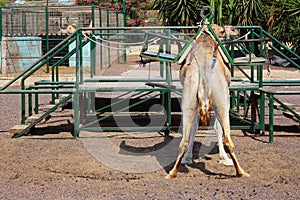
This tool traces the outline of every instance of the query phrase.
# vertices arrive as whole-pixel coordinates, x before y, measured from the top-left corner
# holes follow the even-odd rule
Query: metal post
[[[109,67],[111,63],[110,54],[110,43],[108,43],[108,63]],[[110,23],[109,19],[110,17],[108,8],[106,11],[107,15],[107,27],[110,27]],[[111,31],[107,30],[108,33],[110,32]],[[108,35],[108,39],[110,37],[109,34]]]
[[[169,87],[171,84],[171,73],[170,69],[171,65],[170,62],[165,62],[166,70],[166,80]],[[164,53],[168,54],[171,54],[171,44],[170,40],[166,40],[166,52]],[[169,36],[171,35],[170,31],[171,33],[170,29],[167,29],[166,31],[166,35]]]
[[[59,80],[59,65],[55,66],[52,67],[56,67],[56,73],[55,71],[56,75],[56,81],[58,84]],[[59,97],[59,93],[53,95],[55,95],[55,98],[56,99],[60,98]],[[54,103],[55,105],[55,100],[54,100],[53,104]],[[59,89],[55,89],[53,90],[57,90]]]
[[[238,114],[240,111],[240,92],[238,89],[237,94],[237,98],[236,96],[237,102],[236,100],[237,104],[237,109],[236,110]]]
[[[21,124],[25,124],[25,120],[26,119],[25,117],[26,113],[25,109],[26,109],[25,103],[26,105],[25,95],[27,94],[23,93],[21,95]],[[23,81],[21,81],[21,90],[25,90],[25,86]]]
[[[100,47],[100,72],[103,68],[103,48],[101,44]],[[99,6],[99,17],[100,27],[102,27],[102,10]],[[102,30],[100,30],[100,38],[102,39]],[[102,40],[99,42],[102,44]]]
[[[73,107],[74,109],[74,137],[75,139],[78,135],[79,131],[79,115],[82,113],[79,113],[79,92],[80,66],[80,59],[81,54],[80,43],[80,35],[79,31],[77,31],[76,36],[76,75],[75,86],[76,90],[75,90]]]
[[[125,27],[127,26],[126,21],[126,13],[127,15],[126,10],[126,0],[122,0],[123,10],[123,26]],[[123,51],[124,62],[128,61],[127,60],[126,50]],[[126,48],[126,45],[124,44],[123,48],[127,49]],[[127,30],[123,30],[125,36],[126,31]],[[126,38],[124,38],[124,43],[126,43]]]
[[[123,12],[124,28],[125,27],[127,26],[126,21],[126,0],[122,0]]]
[[[257,118],[257,100],[256,96],[255,91],[251,91],[250,93],[250,97],[251,111],[251,121],[255,123]]]
[[[122,63],[120,61],[120,51],[121,50],[117,49],[117,55],[118,63]],[[118,10],[117,12],[116,10],[116,26],[119,27]],[[117,30],[118,38],[119,36],[119,30]],[[120,46],[118,43],[118,48],[120,48]]]
[[[167,93],[168,98],[167,99],[168,105],[167,107],[168,111],[167,109],[168,120],[167,129],[166,136],[170,136],[168,135],[170,134],[172,125],[171,120],[171,110],[172,112],[171,103],[171,99],[172,101],[171,96],[171,90],[168,90]]]
[[[32,99],[32,95],[30,92],[28,95],[28,116],[32,116],[32,102],[33,104]]]
[[[160,61],[160,77],[164,77],[164,62]],[[159,51],[160,53],[163,52],[163,47],[164,43],[163,45],[164,41],[163,39],[162,39],[159,45]]]
[[[45,13],[46,11],[45,15],[45,19],[46,33],[46,52],[48,53],[50,48],[49,45],[49,19],[48,6],[45,7]],[[48,60],[46,67],[46,73],[49,73],[49,62]]]
[[[261,129],[263,136],[265,133],[265,93],[261,91],[260,92],[260,114],[259,119],[260,117],[260,123]]]
[[[235,49],[235,45],[233,42],[230,46],[231,50],[231,57],[234,58]],[[231,76],[234,77],[234,70],[235,66],[231,64]]]
[[[235,100],[236,98],[235,91],[232,91],[231,94],[231,101],[230,102],[231,106],[230,106],[233,110],[236,105]]]
[[[38,95],[40,94],[35,94],[35,109],[34,107],[35,114],[38,114],[39,100]]]
[[[272,143],[273,143],[273,139],[274,125],[274,98],[273,94],[269,94],[269,142]]]
[[[245,93],[243,94],[244,96],[243,100],[244,98],[243,103],[243,107],[244,113],[243,111],[243,116],[246,117],[247,113],[247,100],[248,102],[247,97],[247,91],[242,92]]]
[[[171,90],[167,90],[166,93],[166,98],[167,104],[166,108],[167,116],[167,129],[165,133],[165,136],[169,136],[171,127],[172,126],[171,123]],[[166,62],[165,64],[166,68],[166,80],[169,87],[171,84],[171,64],[170,62]],[[170,40],[166,40],[166,54],[171,54],[171,42]],[[169,36],[171,35],[171,29],[167,29],[166,31],[166,35]]]
[[[79,50],[80,48],[79,55],[79,76],[80,80],[79,78],[79,83],[82,84],[84,80],[83,74],[84,76],[83,61],[83,48],[82,44],[83,38],[82,39],[82,34],[81,30],[80,33],[78,30],[79,37],[78,35],[79,41]]]
[[[95,74],[96,76],[96,44],[94,42],[90,42],[90,54],[91,52],[90,60],[91,66],[90,75],[92,78]],[[95,19],[94,21],[95,15],[95,8],[93,4],[92,7],[92,27],[96,26],[95,25]]]

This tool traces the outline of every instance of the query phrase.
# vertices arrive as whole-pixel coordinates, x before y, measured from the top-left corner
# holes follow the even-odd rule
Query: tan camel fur
[[[221,164],[230,165],[233,163],[236,169],[236,177],[249,176],[240,166],[234,152],[234,145],[230,137],[229,109],[230,105],[229,86],[231,77],[230,72],[223,60],[216,41],[205,26],[202,34],[194,40],[192,49],[187,57],[180,70],[180,78],[183,89],[182,97],[183,129],[183,136],[179,148],[179,155],[173,168],[169,173],[166,178],[172,179],[177,177],[179,167],[181,163],[192,163],[192,151],[195,135],[197,131],[197,124],[196,122],[197,116],[199,112],[202,125],[209,125],[211,110],[214,110],[216,118],[214,126],[218,136],[219,154]],[[223,37],[225,33],[228,35],[236,34],[236,31],[231,27],[224,27],[216,25],[211,25],[218,37]],[[224,133],[225,143],[229,153],[231,160],[227,155],[224,149],[222,138]],[[216,59],[215,66],[214,63],[213,59]]]

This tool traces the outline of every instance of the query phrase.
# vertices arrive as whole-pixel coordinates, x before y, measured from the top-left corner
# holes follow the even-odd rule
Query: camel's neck
[[[197,45],[197,49],[198,59],[204,60],[208,59],[212,59],[217,54],[215,53],[216,45],[215,41],[211,36],[211,35],[204,33],[196,40]]]

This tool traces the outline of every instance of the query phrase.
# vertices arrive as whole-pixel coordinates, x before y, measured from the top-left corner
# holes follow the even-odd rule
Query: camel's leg
[[[167,176],[165,177],[169,179],[170,179],[178,177],[177,176],[179,167],[181,163],[183,157],[186,152],[187,152],[190,140],[190,133],[193,122],[197,112],[197,110],[195,107],[192,111],[192,109],[188,110],[184,115],[183,113],[183,136],[179,146],[179,154],[176,161],[174,166]]]
[[[181,163],[183,157],[186,152],[187,152],[190,140],[190,134],[193,123],[197,113],[198,102],[197,97],[198,82],[197,77],[192,74],[193,75],[187,76],[185,76],[182,80],[183,85],[182,104],[182,108],[183,136],[179,146],[179,154],[177,158],[176,162],[173,168],[169,173],[166,178],[170,179],[175,178],[176,178],[178,173],[178,169]]]
[[[217,117],[224,132],[225,140],[225,144],[229,151],[230,156],[233,162],[236,169],[236,175],[237,177],[241,177],[245,176],[246,177],[250,177],[250,175],[243,170],[239,164],[235,154],[234,151],[234,144],[231,139],[230,134],[230,129],[229,116],[229,112],[221,112],[225,114],[221,115],[217,113]],[[226,110],[229,111],[229,110],[230,109]]]
[[[233,161],[230,159],[225,151],[223,143],[223,133],[222,128],[218,120],[216,118],[215,122],[214,127],[216,131],[218,140],[219,155],[220,161],[219,159],[219,163],[224,165],[227,166],[233,166]]]
[[[192,157],[193,159],[193,149],[195,136],[197,132],[198,128],[198,120],[196,116],[193,122],[192,127],[190,132],[190,136],[188,148],[187,152],[185,153],[183,158],[181,162],[181,164],[192,164],[193,162]]]

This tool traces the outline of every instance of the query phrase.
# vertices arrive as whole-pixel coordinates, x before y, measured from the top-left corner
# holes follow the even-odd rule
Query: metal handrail
[[[77,31],[74,32],[74,33],[70,35],[62,41],[56,46],[44,55],[33,64],[31,66],[16,77],[10,81],[1,88],[0,87],[0,91],[4,90],[10,86],[18,80],[23,77],[29,73],[29,75],[33,73],[32,70],[36,71],[37,70],[42,67],[42,65],[46,63],[48,60],[52,58],[56,55],[55,52],[60,49],[63,45],[75,36]],[[39,63],[43,62],[42,63],[42,64]]]
[[[287,51],[297,58],[299,60],[300,60],[300,56],[290,49],[285,45],[283,44],[273,36],[264,30],[262,29],[263,34],[264,34],[268,37],[274,41],[282,47]]]
[[[273,36],[267,32],[263,29],[261,29],[262,33],[265,35],[271,40],[277,44],[290,54],[295,57],[300,61],[300,56],[296,53],[290,49],[285,45],[278,40]],[[268,46],[278,53],[278,54],[286,59],[293,64],[293,65],[299,69],[300,69],[300,65],[298,64],[288,56],[286,55],[281,51],[277,48],[272,45],[269,44]],[[258,34],[254,34],[257,36],[258,36]]]

